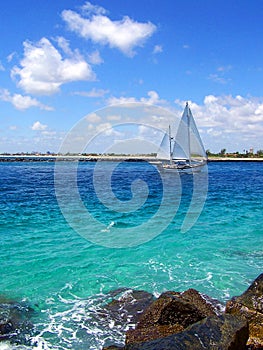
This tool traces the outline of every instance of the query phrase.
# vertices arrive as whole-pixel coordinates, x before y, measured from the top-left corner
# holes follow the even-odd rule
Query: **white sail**
[[[158,151],[157,156],[158,159],[169,160],[170,158],[170,138],[168,133],[165,133],[161,143],[160,147]]]
[[[191,112],[190,107],[189,109],[189,115],[190,121],[189,132],[190,152],[191,159],[203,160],[207,160],[207,156],[204,147],[199,133],[194,119]]]
[[[190,157],[190,153],[189,132],[189,123],[188,104],[185,108],[185,109],[178,127],[177,133],[175,138],[173,150],[172,154],[172,158],[176,160],[188,160]]]
[[[192,114],[187,103],[180,122],[178,128],[175,140],[172,155],[173,160],[188,160],[190,161],[195,159],[198,160],[206,160],[206,154],[197,128]]]

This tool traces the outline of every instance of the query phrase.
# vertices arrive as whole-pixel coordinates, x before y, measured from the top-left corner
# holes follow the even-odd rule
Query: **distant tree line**
[[[244,150],[243,153],[238,152],[228,152],[227,153],[226,148],[224,148],[219,151],[221,152],[215,153],[211,152],[209,149],[207,150],[206,151],[207,156],[210,157],[221,157],[246,158],[254,158],[263,157],[263,150],[258,150],[255,154],[253,151],[249,150]]]

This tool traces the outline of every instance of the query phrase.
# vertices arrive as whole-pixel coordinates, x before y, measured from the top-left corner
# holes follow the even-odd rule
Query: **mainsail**
[[[207,158],[205,150],[199,133],[191,111],[189,107],[188,102],[185,108],[180,122],[178,128],[174,142],[174,145],[172,155],[173,160],[188,160],[190,161],[195,159],[198,160],[206,160]]]
[[[172,139],[169,126],[169,133],[165,134],[161,143],[159,151],[157,155],[158,158],[166,160],[169,159],[174,162],[179,161],[187,161],[190,163],[193,161],[206,161],[207,157],[202,141],[197,128],[191,111],[187,102],[185,108],[177,130],[176,136]],[[173,141],[173,147],[171,146]]]

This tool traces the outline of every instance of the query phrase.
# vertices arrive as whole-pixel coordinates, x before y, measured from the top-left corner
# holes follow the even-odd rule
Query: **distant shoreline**
[[[208,162],[240,162],[244,161],[255,162],[263,162],[263,158],[259,157],[240,157],[208,157]]]
[[[148,161],[154,163],[160,163],[161,161],[157,159],[153,156],[145,155],[89,155],[29,155],[0,155],[0,162],[9,162],[44,161],[48,162],[61,161],[96,161],[100,160],[107,161]],[[263,162],[263,157],[250,157],[246,158],[240,157],[208,157],[208,162]]]

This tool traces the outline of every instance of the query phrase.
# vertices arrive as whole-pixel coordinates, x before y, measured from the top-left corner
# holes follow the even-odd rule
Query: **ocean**
[[[112,291],[121,288],[144,290],[157,296],[167,290],[183,291],[192,287],[224,303],[233,296],[241,294],[262,271],[263,249],[263,162],[208,162],[208,172],[201,178],[191,174],[160,174],[156,166],[143,162],[101,163],[94,178],[96,162],[61,162],[57,164],[50,162],[0,162],[1,181],[0,192],[0,238],[1,250],[0,259],[1,281],[0,297],[20,301],[33,309],[31,320],[34,329],[21,335],[17,344],[7,341],[0,342],[0,349],[101,349],[104,344],[123,344],[125,331],[129,324],[117,326],[112,323],[106,323],[99,316],[99,310],[112,299]]]

